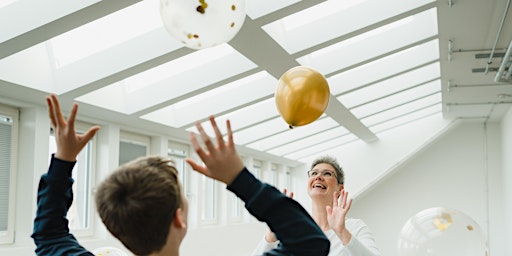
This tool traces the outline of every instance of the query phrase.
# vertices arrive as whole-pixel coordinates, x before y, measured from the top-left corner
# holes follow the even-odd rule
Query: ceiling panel
[[[80,114],[101,120],[115,121],[127,127],[143,131],[150,125],[159,131],[197,132],[193,123],[203,122],[208,133],[214,135],[206,122],[208,116],[216,115],[220,124],[231,119],[236,143],[241,147],[270,156],[299,162],[308,155],[321,153],[355,143],[371,143],[379,139],[379,133],[427,117],[476,119],[485,116],[497,119],[512,102],[506,95],[512,95],[511,83],[492,81],[501,58],[496,56],[488,74],[471,69],[485,67],[486,58],[476,58],[476,54],[489,54],[494,47],[501,57],[512,38],[510,22],[506,22],[502,33],[496,38],[506,5],[504,0],[458,2],[425,0],[307,0],[246,0],[247,17],[238,35],[229,42],[211,48],[196,50],[188,48],[168,34],[160,17],[159,0],[93,1],[66,1],[36,2],[28,0],[0,1],[0,24],[10,24],[0,28],[0,98],[5,97],[15,101],[41,104],[41,98],[48,93],[57,93],[65,102],[77,101],[86,106]],[[299,65],[309,66],[327,77],[331,94],[329,104],[323,115],[311,124],[290,129],[276,109],[274,94],[279,78],[286,70]],[[220,125],[222,134],[227,134],[224,125]],[[18,22],[22,14],[25,22]]]

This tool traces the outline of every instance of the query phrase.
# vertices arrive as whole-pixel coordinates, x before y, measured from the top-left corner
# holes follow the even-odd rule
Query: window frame
[[[185,162],[185,158],[190,156],[190,148],[187,144],[174,141],[169,141],[168,143],[167,156],[171,159],[176,160],[177,157],[182,158]],[[189,198],[191,195],[189,180],[190,180],[188,164],[184,163],[183,166],[176,166],[178,172],[178,176],[180,181],[182,185],[182,190],[185,197]],[[173,152],[174,150],[183,152],[183,154],[175,153]]]
[[[77,237],[92,237],[94,234],[95,220],[96,222],[95,213],[94,190],[96,185],[97,155],[96,155],[98,143],[95,135],[90,139],[88,143],[84,148],[81,153],[83,153],[85,149],[89,150],[88,154],[87,165],[88,176],[87,181],[87,191],[85,192],[87,195],[87,207],[86,205],[87,223],[88,223],[87,227],[73,228],[75,227],[69,227],[70,231]],[[84,133],[91,127],[95,125],[77,120],[75,123],[75,130],[79,133]],[[73,192],[74,196],[73,203],[69,210],[77,204],[77,198],[82,195],[73,188]],[[49,134],[51,140],[54,133],[52,127]],[[74,181],[75,181],[73,185],[77,184],[78,180],[73,176]],[[67,218],[70,220],[71,225],[71,219],[68,212]],[[75,175],[77,170],[72,173]],[[77,166],[73,167],[77,169]]]
[[[8,201],[7,208],[8,206],[7,215],[7,230],[3,231],[0,231],[0,245],[10,244],[14,244],[15,224],[15,219],[14,219],[16,207],[16,188],[17,166],[17,155],[19,139],[19,110],[15,108],[0,104],[0,115],[4,115],[8,117],[12,118],[11,139],[10,159],[9,174],[9,190]]]
[[[146,147],[146,151],[145,156],[147,156],[150,154],[151,140],[150,136],[122,130],[120,131],[119,140],[119,153],[118,164],[122,164],[120,163],[121,153],[121,143],[129,143],[137,145],[145,146]]]

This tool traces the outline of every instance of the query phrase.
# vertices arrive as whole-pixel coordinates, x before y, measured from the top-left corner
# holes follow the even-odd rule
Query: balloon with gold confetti
[[[108,247],[101,247],[94,250],[93,249],[93,254],[97,256],[127,256],[129,255],[120,249],[115,247],[106,246]]]
[[[407,220],[400,233],[398,241],[398,256],[488,256],[488,250],[486,238],[481,228],[472,218],[460,211],[453,209],[441,207],[434,207],[419,212]]]
[[[236,35],[243,25],[246,15],[245,0],[160,0],[160,12],[163,23],[168,32],[176,39],[187,47],[194,49],[202,49],[212,47],[229,41]]]

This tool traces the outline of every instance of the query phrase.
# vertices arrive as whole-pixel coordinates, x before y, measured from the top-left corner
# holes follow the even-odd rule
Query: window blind
[[[10,168],[11,164],[11,150],[12,122],[12,118],[0,115],[0,231],[6,231],[8,223],[9,201]]]

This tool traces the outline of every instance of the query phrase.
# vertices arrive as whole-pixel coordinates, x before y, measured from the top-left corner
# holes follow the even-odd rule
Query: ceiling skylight
[[[196,52],[166,63],[131,77],[126,80],[115,83],[77,98],[77,100],[126,114],[131,114],[148,108],[158,104],[178,98],[208,86],[212,83],[216,83],[252,69],[256,67],[255,64],[226,44]],[[104,95],[116,95],[112,97],[120,97],[120,100],[113,100],[109,97]]]
[[[378,133],[399,126],[406,124],[413,121],[417,120],[436,114],[442,114],[442,104],[437,104],[430,107],[425,108],[415,112],[407,114],[385,122],[384,123],[380,123],[374,126],[369,127],[373,132]]]
[[[385,55],[414,45],[419,42],[437,36],[436,9],[434,8],[423,12],[383,26],[378,28],[329,46],[311,53],[297,59],[300,64],[304,65],[314,67],[322,73],[326,75],[339,70],[347,69],[354,65],[362,63]]]
[[[441,91],[441,80],[435,80],[394,94],[365,104],[349,110],[357,117],[362,118],[367,117],[380,112],[400,105],[412,101],[417,100],[423,97],[431,95],[437,93]]]
[[[379,139],[379,132],[410,123],[419,118],[437,116],[443,103],[445,112],[464,110],[462,104],[479,100],[458,96],[460,91],[470,89],[463,87],[442,96],[442,81],[440,50],[446,48],[445,35],[439,35],[438,28],[446,29],[438,21],[449,9],[433,0],[337,0],[317,1],[295,0],[246,0],[247,15],[242,31],[229,42],[210,48],[196,50],[184,47],[167,32],[160,17],[159,0],[133,1],[100,1],[94,0],[72,1],[57,0],[43,4],[31,3],[30,11],[47,6],[40,14],[17,23],[19,18],[8,13],[12,10],[18,15],[29,1],[0,0],[0,20],[0,24],[13,24],[3,28],[0,38],[6,34],[0,53],[0,87],[9,89],[20,87],[34,93],[57,93],[68,102],[74,100],[85,103],[84,114],[104,120],[115,114],[124,115],[131,128],[139,128],[136,120],[174,128],[180,132],[197,132],[194,123],[200,121],[208,134],[215,137],[207,117],[214,114],[222,134],[226,135],[225,119],[231,120],[235,143],[251,152],[276,155],[284,161],[298,160],[352,143],[369,143]],[[328,108],[320,118],[311,123],[291,129],[278,112],[274,96],[279,75],[296,65],[308,66],[317,70],[327,78],[332,97]],[[459,105],[446,105],[446,99]]]
[[[178,128],[182,127],[186,127],[213,114],[226,112],[228,110],[241,106],[247,102],[256,101],[269,96],[273,94],[275,89],[276,80],[266,72],[263,71],[244,78],[216,88],[195,96],[187,98],[181,101],[145,115],[141,118]]]
[[[432,0],[411,1],[405,0],[382,1],[380,0],[353,0],[351,1],[325,1],[318,5],[263,26],[264,30],[289,53],[292,54],[330,40],[364,28],[375,23],[377,23],[396,15],[424,5],[434,1]],[[376,10],[370,14],[370,10]]]
[[[232,131],[237,131],[261,122],[274,118],[279,115],[276,106],[275,99],[272,97],[267,99],[240,109],[234,111],[220,116],[216,116],[217,123],[222,134],[226,134],[227,132],[225,125],[226,120],[230,120]],[[212,130],[209,120],[208,120],[201,123],[206,133],[211,136],[214,136],[213,128]],[[188,128],[187,131],[198,133],[195,125]]]
[[[285,157],[292,159],[298,160],[315,155],[319,154],[333,148],[338,147],[347,143],[353,142],[359,140],[354,134],[350,133],[339,137],[333,138],[323,143],[318,143],[309,147],[303,147],[302,150],[296,151],[292,153],[285,155]]]
[[[299,140],[288,143],[270,150],[268,152],[278,155],[283,155],[290,154],[294,152],[320,144],[331,140],[334,138],[338,138],[346,135],[350,133],[342,126],[338,126],[333,128],[327,129],[325,131],[312,135],[307,136]]]
[[[145,0],[94,21],[51,39],[52,50],[57,67],[61,67],[91,55],[95,53],[112,47],[163,26],[160,16],[159,7],[159,0]]]
[[[320,132],[320,131],[327,130],[334,127],[339,126],[339,124],[331,118],[327,117],[315,121],[308,125],[304,126],[295,127],[286,131],[270,136],[247,145],[248,147],[263,151],[266,151],[277,147],[294,141],[299,138],[306,137],[313,135]]]
[[[246,12],[249,17],[253,20],[283,8],[290,5],[302,1],[300,0],[281,0],[277,1],[273,0],[246,0]]]
[[[404,104],[394,107],[364,118],[360,120],[367,126],[373,126],[379,123],[382,123],[397,117],[406,115],[416,111],[436,105],[441,105],[441,93],[439,92],[432,95],[427,96],[414,101],[408,102]]]
[[[242,130],[238,131],[234,133],[234,137],[237,138],[237,144],[244,145],[258,140],[272,135],[276,133],[282,132],[288,130],[289,128],[285,121],[279,116],[270,120],[266,122],[257,124]]]
[[[403,72],[439,59],[439,51],[438,47],[439,41],[437,39],[409,48],[376,60],[329,77],[328,79],[331,93],[338,96],[338,95],[375,82]]]
[[[405,73],[385,80],[369,86],[361,88],[340,96],[337,98],[348,108],[352,108],[393,94],[422,84],[428,81],[431,81],[440,77],[439,63],[434,63]]]

